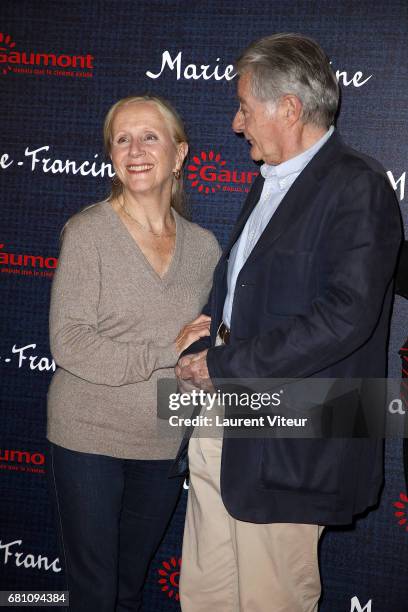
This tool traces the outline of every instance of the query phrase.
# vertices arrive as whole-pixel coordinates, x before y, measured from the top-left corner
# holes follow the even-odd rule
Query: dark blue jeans
[[[148,567],[159,545],[178,500],[182,486],[182,479],[167,477],[171,461],[153,460],[130,460],[73,451],[51,444],[52,476],[56,494],[55,499],[61,524],[62,540],[70,599],[70,612],[136,612],[142,608],[142,590]]]

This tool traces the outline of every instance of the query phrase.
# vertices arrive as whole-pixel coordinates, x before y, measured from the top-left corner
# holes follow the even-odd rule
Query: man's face
[[[237,92],[240,106],[233,120],[232,127],[235,132],[242,133],[251,146],[250,154],[254,161],[263,161],[274,166],[284,161],[283,155],[283,151],[285,139],[284,129],[284,123],[282,119],[282,109],[278,103],[276,107],[271,114],[267,103],[259,100],[252,95],[251,90],[251,77],[250,73],[245,73],[239,78]]]

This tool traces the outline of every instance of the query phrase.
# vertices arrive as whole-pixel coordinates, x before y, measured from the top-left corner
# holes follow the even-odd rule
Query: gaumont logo
[[[0,449],[0,470],[27,472],[45,474],[43,467],[45,463],[45,457],[43,453],[9,449]]]
[[[181,564],[181,558],[172,557],[169,561],[163,561],[161,567],[157,570],[160,577],[158,581],[162,592],[166,594],[168,598],[172,599],[173,598],[177,601],[179,601],[179,579]]]
[[[53,76],[68,77],[80,77],[87,78],[92,77],[94,56],[90,54],[78,55],[60,53],[53,51],[21,50],[16,50],[16,44],[10,35],[0,31],[0,75],[5,75],[11,72],[16,73]]]
[[[15,42],[13,42],[10,36],[0,33],[0,50],[1,56],[7,58],[7,51],[11,53],[15,46]],[[7,74],[7,72],[12,70],[9,64],[7,62],[6,65],[3,65],[0,71],[1,74]],[[9,60],[5,59],[5,63]]]
[[[407,512],[408,496],[402,492],[401,492],[399,496],[399,500],[394,502],[393,505],[395,508],[394,515],[396,518],[399,525],[408,533],[408,516]]]
[[[52,278],[54,273],[54,269],[57,267],[58,259],[54,257],[48,257],[40,255],[25,254],[19,253],[19,254],[7,252],[5,249],[6,248],[4,243],[0,243],[0,273],[15,274],[25,276],[45,277]]]
[[[257,171],[240,171],[235,169],[231,170],[226,167],[227,162],[222,157],[220,153],[212,151],[201,151],[199,155],[194,155],[191,162],[187,167],[188,172],[187,177],[192,187],[201,193],[206,195],[220,191],[241,192],[248,192],[255,178],[260,173]]]
[[[5,565],[13,565],[18,568],[34,568],[45,571],[50,571],[57,573],[61,572],[61,568],[59,565],[59,558],[56,558],[52,561],[49,560],[47,556],[36,554],[28,553],[20,549],[24,542],[21,540],[16,540],[8,543],[4,543],[0,539],[0,561]]]

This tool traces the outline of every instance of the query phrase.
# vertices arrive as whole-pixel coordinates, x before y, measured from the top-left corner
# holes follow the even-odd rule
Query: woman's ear
[[[176,169],[180,170],[187,155],[188,151],[189,148],[187,143],[186,142],[182,142],[177,145],[177,158]]]

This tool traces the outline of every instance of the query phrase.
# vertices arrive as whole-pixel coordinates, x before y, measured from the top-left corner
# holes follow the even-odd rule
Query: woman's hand
[[[179,354],[180,354],[194,342],[203,337],[210,335],[210,326],[211,318],[205,315],[201,315],[182,328],[176,339],[176,347]]]

